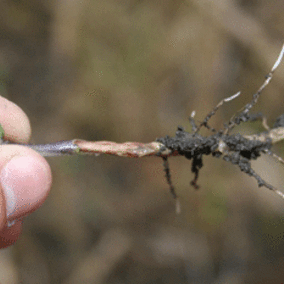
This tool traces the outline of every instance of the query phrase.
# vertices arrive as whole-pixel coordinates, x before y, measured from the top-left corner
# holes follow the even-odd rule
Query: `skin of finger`
[[[7,227],[7,226],[2,230],[0,232],[0,249],[5,248],[12,245],[18,240],[22,230],[22,221],[20,220],[18,221],[16,221],[14,225],[11,227]]]
[[[29,120],[27,116],[22,109],[12,102],[0,96],[0,123],[4,130],[5,134],[4,139],[8,140],[13,142],[24,143],[28,142],[31,135],[31,128]],[[6,207],[4,195],[2,190],[0,190],[0,248],[3,248],[12,245],[18,238],[20,234],[22,225],[21,226],[22,221],[17,221],[12,227],[8,228],[6,225]],[[21,151],[20,152],[18,148],[15,152],[8,151],[4,156],[3,153],[7,150],[1,151],[1,158],[5,158],[4,160],[0,159],[1,166],[1,170],[9,159],[21,152],[22,154],[26,153],[26,150]],[[26,154],[30,154],[34,155],[34,153],[29,152]]]
[[[1,172],[3,168],[11,159],[15,157],[26,156],[31,156],[39,160],[42,165],[43,165],[45,173],[43,174],[47,176],[48,184],[48,188],[50,188],[52,179],[51,172],[51,170],[48,163],[47,162],[40,154],[29,148],[24,146],[14,145],[2,145],[4,146],[0,146],[0,172]],[[37,210],[36,209],[41,206],[47,196],[49,192],[47,192],[49,191],[45,192],[45,196],[39,201],[38,206],[38,207],[31,211]],[[1,186],[0,184],[0,188],[1,190]]]
[[[6,223],[6,205],[5,200],[2,189],[0,192],[0,231],[1,233],[1,229],[5,227]]]
[[[0,122],[4,130],[5,134],[4,138],[7,140],[20,143],[27,143],[31,135],[31,129],[29,120],[27,116],[22,109],[12,102],[0,96]]]
[[[6,164],[6,163],[10,161],[13,157],[26,156],[32,156],[38,159],[42,162],[45,167],[47,176],[49,181],[49,187],[50,189],[52,179],[51,176],[51,171],[49,166],[47,162],[41,155],[25,146],[11,145],[4,145],[0,147],[0,173]],[[14,224],[11,228],[7,228],[6,212],[5,211],[6,206],[0,206],[0,211],[1,209],[0,216],[0,247],[4,245],[5,241],[8,243],[12,243],[17,240],[18,236],[20,232],[19,228]],[[39,208],[45,200],[50,190],[47,190],[36,205],[32,209],[29,213]],[[0,202],[4,203],[5,199],[3,195],[3,191],[0,184]],[[2,244],[1,242],[2,239]]]

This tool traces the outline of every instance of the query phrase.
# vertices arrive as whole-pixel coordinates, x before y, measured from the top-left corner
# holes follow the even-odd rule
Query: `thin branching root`
[[[274,65],[269,73],[265,78],[264,82],[257,92],[253,96],[252,100],[238,113],[231,118],[227,124],[224,124],[224,129],[217,131],[209,127],[208,122],[211,118],[223,104],[232,101],[240,95],[240,92],[230,97],[223,99],[205,118],[201,123],[197,126],[194,120],[195,111],[189,118],[192,128],[192,133],[186,132],[182,127],[178,127],[175,137],[171,137],[167,136],[163,138],[158,138],[157,141],[161,143],[174,154],[180,155],[192,161],[192,165],[191,170],[194,174],[194,178],[191,182],[192,186],[197,189],[199,187],[197,183],[199,171],[203,165],[202,159],[204,155],[211,155],[215,157],[223,157],[224,160],[238,166],[240,170],[256,179],[259,187],[263,186],[273,191],[284,199],[284,194],[262,179],[251,167],[251,160],[256,160],[262,153],[266,153],[276,158],[279,162],[284,163],[283,159],[279,157],[271,151],[272,144],[284,139],[283,133],[284,131],[284,115],[281,115],[276,121],[272,129],[269,129],[265,117],[261,114],[252,114],[248,113],[257,102],[262,92],[271,80],[274,72],[282,60],[284,52],[284,45]],[[263,126],[268,131],[255,135],[247,136],[243,136],[239,134],[230,134],[230,131],[236,126],[243,122],[255,121],[262,120]],[[207,137],[201,136],[198,132],[202,127],[206,127],[215,133]],[[169,171],[169,165],[167,164],[166,173],[167,180],[172,193],[174,191]],[[176,198],[176,194],[173,196]]]
[[[41,145],[23,144],[37,151],[43,156],[56,156],[76,154],[91,154],[95,155],[106,154],[114,155],[124,157],[130,157],[139,158],[149,156],[163,157],[165,174],[172,195],[176,202],[176,208],[179,213],[180,208],[177,196],[171,178],[168,160],[169,156],[180,155],[192,161],[191,171],[195,174],[191,184],[196,190],[199,187],[197,183],[200,169],[203,167],[203,155],[211,155],[215,157],[223,157],[224,160],[238,166],[240,170],[256,179],[259,187],[265,187],[284,198],[284,194],[263,180],[251,167],[251,160],[256,160],[263,153],[269,154],[280,162],[284,164],[284,160],[271,151],[272,145],[284,139],[284,113],[279,117],[271,129],[268,126],[265,117],[261,114],[250,114],[250,111],[257,102],[264,89],[270,82],[276,69],[279,65],[283,58],[284,52],[284,45],[273,67],[266,77],[264,82],[258,90],[253,96],[251,101],[247,104],[227,122],[221,130],[217,131],[209,126],[208,122],[223,104],[229,103],[240,95],[240,91],[234,95],[224,99],[209,113],[198,126],[194,120],[195,114],[194,110],[189,118],[192,129],[192,133],[186,132],[183,128],[179,126],[174,137],[167,136],[163,138],[159,138],[155,141],[147,144],[136,142],[117,143],[109,141],[87,141],[79,139],[75,139],[68,141],[61,141],[53,143]],[[230,134],[231,130],[239,124],[257,120],[261,120],[266,131],[258,134],[243,136],[239,134]],[[12,142],[5,139],[4,131],[0,128],[0,144],[4,145]],[[198,133],[202,127],[209,129],[213,133],[209,136],[205,137]]]

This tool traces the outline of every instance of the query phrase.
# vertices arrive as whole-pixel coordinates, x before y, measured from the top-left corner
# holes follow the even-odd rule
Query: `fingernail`
[[[11,159],[3,168],[0,175],[0,181],[5,196],[7,220],[12,220],[19,218],[37,209],[42,204],[46,197],[50,184],[47,173],[46,166],[37,158],[30,156],[19,156]]]

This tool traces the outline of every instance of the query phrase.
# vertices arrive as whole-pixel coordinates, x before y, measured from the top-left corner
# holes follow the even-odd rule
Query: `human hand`
[[[38,209],[44,202],[49,192],[51,185],[51,170],[46,160],[41,155],[25,146],[13,145],[1,145],[0,148],[0,248],[4,248],[10,246],[18,239],[21,232],[22,222],[23,217]],[[0,121],[5,133],[5,139],[19,143],[27,143],[31,134],[31,129],[28,118],[22,110],[15,104],[0,96]]]

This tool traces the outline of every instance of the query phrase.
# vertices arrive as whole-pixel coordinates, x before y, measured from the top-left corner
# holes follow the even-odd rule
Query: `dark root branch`
[[[264,82],[257,92],[253,96],[252,100],[240,112],[233,116],[225,126],[225,129],[217,131],[209,126],[208,122],[217,111],[223,104],[232,100],[239,96],[240,92],[219,102],[215,108],[209,113],[201,123],[197,126],[194,119],[195,112],[192,113],[189,119],[192,129],[192,133],[186,132],[182,127],[178,127],[175,137],[171,137],[167,136],[163,138],[158,138],[157,141],[161,143],[173,153],[177,153],[192,161],[192,165],[191,170],[194,175],[191,185],[196,189],[199,187],[197,183],[199,175],[199,172],[203,165],[203,155],[211,155],[215,157],[219,157],[223,155],[224,160],[238,166],[243,172],[255,178],[259,187],[263,186],[273,191],[284,198],[284,194],[276,189],[271,185],[266,182],[252,169],[250,161],[256,159],[261,156],[261,153],[268,153],[282,163],[284,163],[282,159],[271,152],[272,143],[277,140],[275,129],[284,127],[284,114],[279,117],[270,131],[265,118],[262,114],[252,114],[248,113],[257,102],[262,92],[271,80],[274,72],[282,60],[284,52],[284,45],[274,65],[269,73],[265,78]],[[263,126],[267,131],[259,135],[243,136],[240,134],[234,134],[230,135],[230,131],[237,125],[244,122],[261,120],[262,119]],[[170,191],[175,199],[177,198],[171,179],[169,165],[166,157],[163,156],[164,163],[164,167],[166,174],[167,181],[170,187]],[[210,136],[204,137],[197,133],[203,126],[215,133]]]

